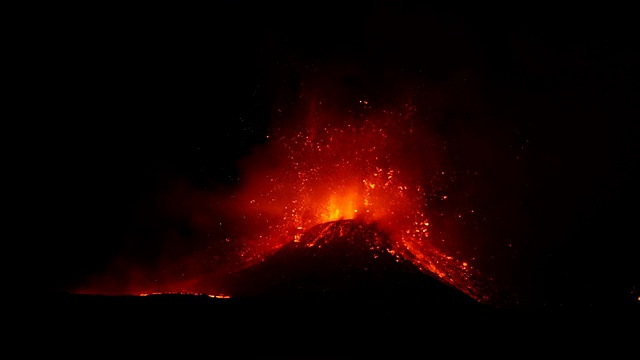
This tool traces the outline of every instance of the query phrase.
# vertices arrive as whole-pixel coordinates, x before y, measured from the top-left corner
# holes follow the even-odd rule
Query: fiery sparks
[[[314,107],[303,123],[296,121],[292,127],[282,124],[273,128],[265,143],[255,148],[253,153],[237,163],[241,172],[237,188],[217,194],[201,193],[197,195],[173,196],[175,203],[207,203],[200,206],[187,205],[193,226],[208,242],[207,250],[196,256],[188,256],[173,262],[170,268],[139,272],[134,279],[129,274],[118,292],[135,293],[172,293],[177,288],[193,293],[219,293],[216,285],[228,274],[260,262],[289,242],[299,242],[305,232],[316,225],[337,220],[355,220],[372,224],[389,236],[391,247],[385,250],[399,259],[408,260],[421,270],[460,290],[480,302],[489,302],[492,293],[469,259],[457,259],[441,248],[443,227],[431,218],[434,213],[431,204],[446,199],[442,185],[442,171],[438,166],[437,142],[429,135],[424,119],[416,115],[416,107],[404,105],[400,111],[373,111],[373,105],[367,102],[366,112],[358,113],[349,112],[336,114]],[[139,270],[126,270],[121,263],[117,272],[131,274]],[[437,238],[432,238],[432,228],[441,226]],[[195,263],[204,263],[208,265],[197,267]],[[106,288],[94,285],[87,288]]]
[[[390,250],[411,261],[423,271],[435,275],[443,281],[456,287],[479,301],[487,301],[489,296],[479,283],[478,275],[469,263],[445,254],[432,243],[430,236],[429,202],[440,189],[424,175],[424,165],[430,163],[429,138],[414,117],[415,108],[407,104],[401,113],[383,112],[366,115],[331,116],[317,112],[310,114],[305,127],[279,128],[269,137],[270,143],[245,162],[246,183],[240,192],[237,204],[250,216],[265,227],[263,235],[247,243],[246,252],[256,259],[262,258],[290,241],[298,241],[304,231],[320,223],[343,219],[356,219],[376,223],[390,235],[395,247]],[[268,164],[257,171],[255,164]]]

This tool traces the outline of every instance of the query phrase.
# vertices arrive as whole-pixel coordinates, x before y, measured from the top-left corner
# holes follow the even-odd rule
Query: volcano
[[[337,220],[319,224],[309,229],[298,239],[284,245],[260,262],[229,275],[227,285],[227,292],[234,298],[253,298],[291,300],[312,300],[384,302],[398,302],[425,305],[468,307],[481,306],[476,301],[456,288],[422,271],[410,261],[397,253],[391,239],[377,224],[356,220]]]

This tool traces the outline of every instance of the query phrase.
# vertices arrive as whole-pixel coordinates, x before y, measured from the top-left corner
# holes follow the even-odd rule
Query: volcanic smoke
[[[439,166],[442,143],[431,134],[424,115],[418,114],[417,107],[409,103],[393,110],[376,110],[367,100],[360,100],[355,111],[341,112],[323,108],[322,101],[313,101],[302,121],[273,125],[263,143],[256,146],[251,154],[237,163],[240,171],[238,186],[196,191],[180,187],[159,202],[173,214],[188,218],[191,237],[199,239],[198,245],[188,251],[167,245],[163,256],[151,267],[133,265],[130,259],[118,258],[107,272],[93,278],[76,292],[86,293],[135,294],[159,292],[185,292],[218,295],[217,285],[228,274],[261,262],[287,243],[300,241],[306,231],[321,223],[351,219],[373,224],[387,235],[391,244],[387,251],[399,259],[409,261],[422,271],[458,289],[479,302],[492,302],[491,280],[483,276],[474,266],[473,260],[454,256],[457,249],[465,246],[461,239],[453,239],[445,233],[446,227],[440,223],[442,206],[448,200],[447,182],[450,177]],[[184,240],[184,236],[165,241],[170,245]]]

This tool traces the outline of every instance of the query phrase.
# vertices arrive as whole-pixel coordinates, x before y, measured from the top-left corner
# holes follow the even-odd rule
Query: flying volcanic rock
[[[355,299],[371,301],[380,300],[396,300],[413,302],[425,305],[468,306],[478,306],[477,302],[459,290],[418,269],[414,264],[395,254],[390,238],[374,224],[353,220],[338,220],[317,225],[305,232],[298,241],[293,241],[283,246],[261,262],[230,275],[229,280],[229,292],[233,298],[319,299],[344,300]]]

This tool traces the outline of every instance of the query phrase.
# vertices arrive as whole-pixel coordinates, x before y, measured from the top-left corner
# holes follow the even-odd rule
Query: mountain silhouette
[[[232,298],[258,298],[292,300],[297,299],[311,300],[316,299],[343,301],[352,300],[374,302],[400,302],[406,304],[464,307],[475,307],[480,306],[478,302],[454,287],[421,270],[408,260],[397,255],[393,248],[391,238],[375,224],[356,220],[337,220],[316,225],[304,233],[299,240],[290,242],[259,263],[229,275],[227,285]]]
[[[501,350],[509,353],[515,344],[523,348],[555,348],[559,346],[575,351],[565,340],[567,333],[588,337],[603,333],[601,325],[607,319],[587,312],[565,314],[543,311],[526,312],[501,310],[482,304],[458,289],[421,270],[412,263],[395,253],[392,241],[377,225],[356,220],[338,220],[317,225],[308,230],[297,240],[286,244],[261,262],[229,274],[226,285],[230,298],[212,298],[203,295],[167,294],[148,296],[103,296],[66,294],[39,300],[28,314],[35,317],[43,339],[53,335],[96,342],[100,346],[110,346],[124,339],[140,342],[140,335],[168,342],[183,338],[190,342],[202,338],[221,352],[264,355],[270,353],[295,356],[324,353],[335,354],[352,353],[356,359],[365,354],[378,355],[389,343],[396,359],[402,350],[412,354],[417,350],[454,341],[477,353],[485,350],[489,355]],[[543,329],[541,338],[528,335],[532,329]],[[108,343],[95,334],[105,334]],[[478,348],[468,344],[485,344]]]

